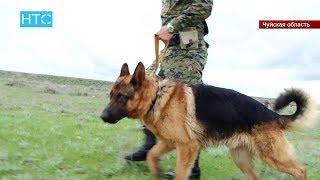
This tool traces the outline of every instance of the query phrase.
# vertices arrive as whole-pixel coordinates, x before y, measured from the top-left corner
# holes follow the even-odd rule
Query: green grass
[[[104,124],[99,118],[100,113],[106,104],[107,96],[111,83],[107,82],[61,77],[33,75],[0,71],[0,179],[138,179],[151,179],[146,162],[129,163],[124,160],[123,156],[135,150],[143,141],[143,135],[141,131],[141,125],[137,122],[126,119],[115,125]],[[314,129],[288,133],[289,140],[294,144],[299,161],[307,167],[309,179],[320,179],[320,126]],[[243,179],[242,174],[233,163],[225,147],[204,149],[201,154],[200,164],[202,172],[202,179]],[[288,175],[274,171],[257,160],[257,172],[262,179],[293,179]],[[175,155],[172,153],[165,156],[161,162],[162,169],[169,170],[175,167]],[[44,91],[49,88],[54,91]]]

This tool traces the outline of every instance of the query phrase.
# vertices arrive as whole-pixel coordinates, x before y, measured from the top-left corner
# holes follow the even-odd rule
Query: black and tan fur
[[[121,72],[110,93],[110,103],[100,116],[107,123],[116,123],[123,118],[127,117],[141,120],[144,125],[156,135],[158,142],[148,153],[147,160],[151,172],[156,178],[159,174],[158,159],[164,154],[174,149],[177,150],[176,174],[175,179],[183,180],[187,178],[200,149],[208,146],[225,145],[230,149],[230,153],[235,163],[241,170],[247,179],[259,179],[254,171],[253,160],[254,156],[258,156],[270,166],[280,171],[290,174],[296,178],[302,180],[307,178],[305,168],[295,160],[291,146],[284,134],[284,130],[293,127],[300,127],[314,119],[310,98],[302,91],[295,89],[288,90],[276,100],[275,110],[281,109],[293,101],[297,103],[297,110],[295,114],[289,116],[279,115],[269,110],[259,103],[247,96],[231,90],[204,85],[191,86],[169,80],[158,80],[154,77],[145,75],[145,68],[140,62],[131,76],[127,64],[122,65]]]

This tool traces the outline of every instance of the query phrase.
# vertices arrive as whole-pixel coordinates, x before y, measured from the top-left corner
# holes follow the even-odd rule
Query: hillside
[[[100,120],[99,115],[108,102],[107,98],[112,82],[101,81],[73,78],[0,71],[0,179],[106,179],[123,180],[130,179],[135,180],[152,179],[145,162],[135,163],[128,163],[122,157],[138,148],[143,141],[143,136],[140,123],[126,119],[115,125],[105,124]],[[299,161],[306,166],[309,179],[320,179],[320,158],[319,154],[320,140],[320,124],[313,130],[306,129],[287,133],[289,140],[293,143]],[[216,179],[243,179],[243,175],[230,158],[227,148],[223,147],[209,148],[202,151],[200,159],[203,180]],[[290,176],[277,172],[257,161],[257,172],[262,179],[292,179]],[[171,153],[163,158],[160,166],[165,170],[169,170],[175,167],[175,154]],[[257,98],[263,102],[273,100],[262,98]],[[292,112],[295,108],[290,108],[286,113]]]

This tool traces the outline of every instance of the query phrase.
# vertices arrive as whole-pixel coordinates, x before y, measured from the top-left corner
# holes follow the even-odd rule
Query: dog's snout
[[[105,115],[102,113],[100,116],[101,119],[104,120],[106,119]]]
[[[108,107],[104,109],[100,116],[100,117],[104,122],[114,124],[118,122],[120,120],[127,116],[127,111],[120,108],[116,108],[108,106]]]
[[[111,114],[110,110],[106,109],[105,109],[100,116],[100,118],[106,122],[110,119],[110,114]]]

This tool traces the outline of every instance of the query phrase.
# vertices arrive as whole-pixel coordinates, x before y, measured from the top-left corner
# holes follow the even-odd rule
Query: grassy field
[[[112,83],[108,82],[60,77],[15,73],[0,71],[0,179],[122,179],[151,179],[146,162],[129,163],[124,160],[123,156],[135,150],[143,142],[143,135],[140,130],[141,126],[138,122],[126,119],[115,125],[104,124],[99,118],[100,113],[107,103],[107,95]],[[315,129],[298,131],[288,134],[288,138],[294,144],[299,161],[307,167],[309,179],[320,179],[320,126],[318,125]],[[202,179],[243,179],[241,172],[236,167],[231,160],[227,149],[223,147],[202,150],[200,164],[202,171]],[[289,176],[275,171],[267,167],[257,159],[257,172],[262,179],[294,179]],[[169,170],[175,167],[175,154],[171,153],[163,158],[161,165],[162,169]]]

